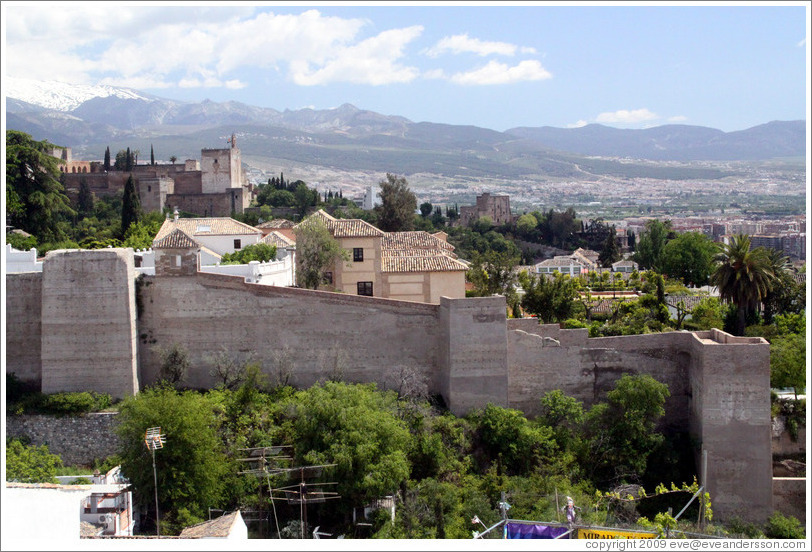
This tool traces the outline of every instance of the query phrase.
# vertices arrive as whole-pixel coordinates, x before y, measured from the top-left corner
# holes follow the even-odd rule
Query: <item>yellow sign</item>
[[[657,537],[656,533],[628,531],[597,529],[578,529],[577,536],[578,539],[615,539],[619,538],[632,539],[651,539]]]

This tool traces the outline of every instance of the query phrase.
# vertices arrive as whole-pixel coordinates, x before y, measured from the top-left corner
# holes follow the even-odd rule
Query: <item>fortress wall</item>
[[[196,171],[178,172],[172,175],[174,182],[174,193],[179,194],[202,194],[202,189],[201,182],[202,176],[202,172],[198,170]]]
[[[204,217],[225,217],[230,216],[232,212],[239,209],[231,209],[238,206],[232,204],[232,197],[230,193],[208,193],[202,194],[180,193],[175,187],[175,193],[166,195],[166,205],[172,209],[177,208],[181,211],[192,213]]]
[[[44,262],[41,309],[42,329],[42,392],[48,393],[92,390],[118,397],[132,395],[138,391],[135,321],[136,313],[134,286],[135,274],[132,249],[102,249],[93,251],[63,250],[49,252]]]
[[[6,274],[6,326],[5,347],[6,373],[14,373],[19,379],[39,384],[42,377],[41,345],[42,341],[41,307],[42,301],[42,273],[38,272]]]
[[[200,273],[195,276],[170,278],[145,277],[140,292],[144,311],[138,326],[142,381],[145,385],[154,382],[159,375],[160,361],[156,348],[180,344],[189,351],[192,368],[186,384],[195,387],[210,387],[216,383],[210,373],[210,357],[224,348],[235,358],[243,358],[254,350],[257,360],[273,382],[289,377],[289,384],[305,387],[338,373],[344,380],[354,382],[377,382],[382,386],[396,388],[403,376],[420,374],[433,384],[440,368],[439,358],[441,333],[438,329],[438,306],[289,288],[246,284],[241,277]]]
[[[605,399],[606,394],[623,374],[647,374],[668,385],[671,396],[666,402],[665,425],[685,431],[689,430],[690,408],[690,388],[688,378],[691,360],[689,334],[680,332],[590,339],[586,329],[560,330],[557,324],[540,325],[521,320],[510,323],[513,330],[508,332],[508,360],[510,376],[510,405],[532,415],[539,413],[539,400],[546,392],[557,389],[583,402],[585,409]]]
[[[737,338],[716,330],[704,333],[709,337],[694,336],[693,351],[699,361],[694,364],[701,375],[691,381],[702,385],[694,391],[693,401],[699,403],[695,409],[701,424],[693,423],[694,435],[708,455],[708,472],[706,478],[715,513],[724,518],[738,516],[746,520],[764,521],[771,513],[772,483],[771,423],[769,384],[769,344],[761,338]]]
[[[444,342],[448,344],[443,356],[447,373],[443,380],[443,389],[447,390],[445,396],[451,411],[456,415],[463,415],[475,408],[483,408],[488,402],[507,407],[509,393],[508,384],[507,334],[505,321],[506,305],[505,298],[500,296],[481,298],[451,299],[442,296],[440,306],[444,333]]]

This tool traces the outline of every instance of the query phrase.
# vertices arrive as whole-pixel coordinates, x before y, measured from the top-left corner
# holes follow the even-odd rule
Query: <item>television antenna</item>
[[[292,477],[298,476],[300,483],[275,489],[283,494],[288,503],[294,505],[298,504],[300,509],[300,538],[304,539],[307,520],[307,504],[321,503],[331,500],[341,498],[338,493],[325,490],[321,487],[337,485],[337,482],[322,482],[307,484],[306,479],[313,479],[321,476],[325,468],[333,467],[337,464],[324,464],[326,465],[300,466],[280,470],[280,473],[287,473]]]
[[[146,430],[144,441],[147,448],[152,454],[152,459],[155,493],[156,519],[156,535],[160,536],[159,508],[158,503],[158,495],[157,474],[155,458],[155,450],[163,448],[166,441],[165,435],[161,434],[161,427],[153,427]]]

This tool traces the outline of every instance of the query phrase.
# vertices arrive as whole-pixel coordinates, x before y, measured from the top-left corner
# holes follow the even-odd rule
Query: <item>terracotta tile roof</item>
[[[260,235],[261,231],[253,227],[228,217],[211,217],[209,218],[180,218],[176,221],[173,219],[166,219],[155,238],[156,240],[160,240],[177,228],[182,230],[191,237],[204,236],[227,235]]]
[[[269,245],[274,245],[278,248],[282,248],[291,247],[295,246],[295,242],[287,237],[281,233],[277,231],[271,232],[260,241],[260,243],[265,243]]]
[[[171,232],[160,239],[156,238],[153,242],[152,249],[184,249],[199,248],[200,244],[180,229],[176,228]]]
[[[229,535],[240,514],[239,510],[228,514],[226,514],[218,518],[208,521],[183,529],[179,536],[182,538],[225,538]]]
[[[445,255],[427,255],[423,256],[405,255],[392,255],[388,253],[381,256],[381,266],[382,272],[389,273],[412,272],[436,272],[467,271],[468,267],[465,263]]]
[[[410,231],[406,232],[391,232],[386,234],[381,243],[381,248],[386,250],[405,249],[436,249],[451,252],[455,249],[453,245],[425,231]]]
[[[678,295],[667,295],[665,299],[667,304],[675,308],[679,302],[682,301],[686,309],[692,309],[700,302],[709,296]]]
[[[303,221],[304,222],[313,218],[320,219],[330,231],[335,238],[368,237],[384,237],[385,233],[372,225],[360,219],[337,219],[322,210],[319,210]]]
[[[268,221],[264,222],[256,226],[256,228],[263,229],[295,228],[295,223],[286,219],[275,219]]]

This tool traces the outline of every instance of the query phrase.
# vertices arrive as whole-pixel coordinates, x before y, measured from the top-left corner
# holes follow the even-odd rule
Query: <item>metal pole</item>
[[[155,459],[155,450],[156,449],[152,448],[152,458],[154,478],[155,490],[156,521],[156,535],[160,537],[159,507],[158,506],[157,478],[157,475]]]

